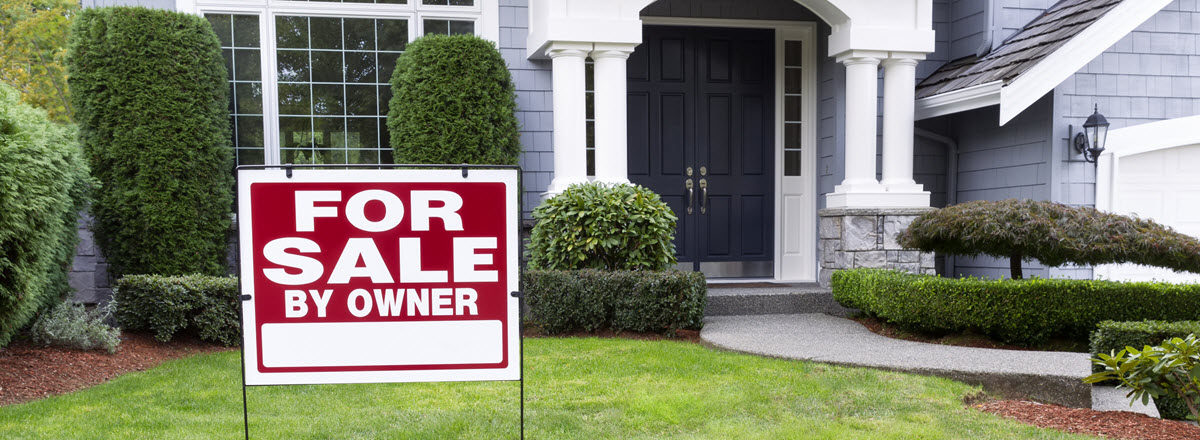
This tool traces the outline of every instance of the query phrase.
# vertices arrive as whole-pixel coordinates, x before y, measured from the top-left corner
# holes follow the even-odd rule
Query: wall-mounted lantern
[[[1105,142],[1109,125],[1105,117],[1098,112],[1098,105],[1096,105],[1094,113],[1090,115],[1082,126],[1083,130],[1078,133],[1073,133],[1073,126],[1069,126],[1069,138],[1077,152],[1084,155],[1085,160],[1090,163],[1096,163],[1098,158],[1105,148]]]

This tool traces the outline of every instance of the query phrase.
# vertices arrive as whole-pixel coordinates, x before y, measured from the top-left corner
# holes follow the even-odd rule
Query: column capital
[[[836,62],[847,64],[857,64],[869,62],[877,64],[880,59],[884,59],[889,57],[889,52],[884,51],[866,50],[848,50],[835,55]]]
[[[593,49],[590,54],[593,59],[608,58],[614,58],[627,59],[637,46],[633,44],[607,43],[595,43]]]
[[[864,65],[864,64],[876,66],[880,64],[880,59],[873,57],[849,57],[851,58],[840,59],[839,61],[843,64],[847,66],[858,65]]]
[[[564,57],[587,57],[588,53],[592,51],[593,47],[592,43],[568,42],[561,42],[557,41],[551,43],[545,51],[545,55],[551,58]]]
[[[900,66],[915,67],[918,65],[920,60],[913,58],[889,58],[881,60],[881,64],[886,68],[892,66]]]

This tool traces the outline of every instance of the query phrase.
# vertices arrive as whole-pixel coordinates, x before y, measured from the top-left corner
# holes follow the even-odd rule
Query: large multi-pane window
[[[277,164],[296,163],[355,164],[392,163],[392,154],[385,121],[391,96],[390,80],[398,58],[413,38],[431,34],[479,34],[495,39],[497,7],[489,0],[247,0],[234,6],[226,0],[197,0],[197,10],[207,18],[221,41],[230,83],[230,127],[238,164]]]

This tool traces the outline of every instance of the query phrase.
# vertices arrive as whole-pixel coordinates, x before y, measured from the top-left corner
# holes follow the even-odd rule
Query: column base
[[[834,192],[826,195],[826,208],[928,208],[930,204],[930,193],[918,184],[899,184],[887,185],[878,184],[874,185],[836,185]]]
[[[563,192],[571,185],[588,183],[587,178],[574,178],[570,179],[564,178],[554,178],[550,184],[547,191],[542,194],[544,199],[550,198]]]

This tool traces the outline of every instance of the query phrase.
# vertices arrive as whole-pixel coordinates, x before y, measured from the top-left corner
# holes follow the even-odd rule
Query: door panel
[[[680,261],[692,263],[693,270],[715,271],[709,276],[771,276],[773,272],[774,190],[774,90],[773,71],[774,35],[772,30],[645,26],[643,43],[630,59],[629,94],[629,160],[630,180],[660,193],[677,216],[676,250]],[[685,185],[690,179],[694,192],[690,198]]]

